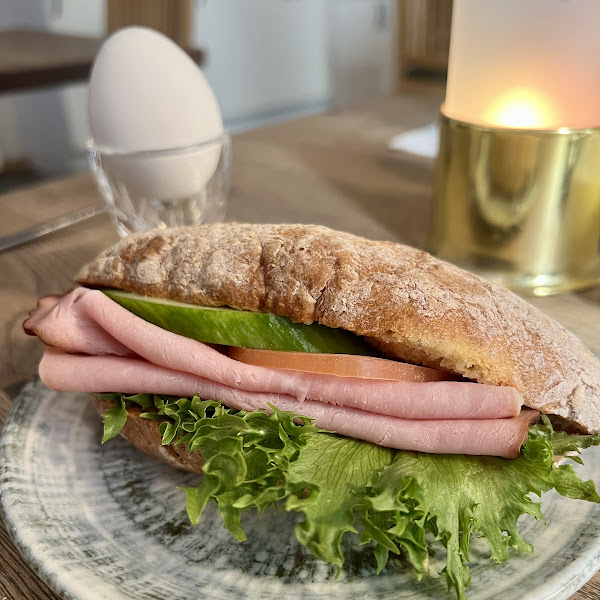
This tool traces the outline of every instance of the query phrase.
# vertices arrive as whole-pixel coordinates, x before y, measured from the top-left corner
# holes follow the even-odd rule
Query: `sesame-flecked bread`
[[[308,324],[315,321],[333,328],[343,328],[364,336],[390,356],[417,363],[449,370],[484,383],[515,386],[524,396],[527,406],[562,417],[585,432],[600,432],[600,363],[573,334],[509,291],[413,248],[389,242],[372,241],[319,226],[305,225],[272,225],[218,224],[160,231],[156,229],[126,238],[85,267],[76,280],[81,284],[94,287],[110,287],[192,303],[274,313]]]

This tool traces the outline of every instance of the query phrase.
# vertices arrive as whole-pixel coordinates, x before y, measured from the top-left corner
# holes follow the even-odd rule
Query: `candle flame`
[[[535,129],[552,127],[554,123],[554,115],[550,103],[542,96],[531,90],[523,89],[517,89],[499,98],[489,111],[486,120],[492,125],[516,128],[528,128]]]

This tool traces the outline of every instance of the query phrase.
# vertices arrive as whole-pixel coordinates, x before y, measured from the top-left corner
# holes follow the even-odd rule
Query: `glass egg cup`
[[[143,151],[128,153],[112,151],[95,145],[93,140],[88,143],[87,150],[90,166],[110,217],[119,235],[123,237],[133,233],[156,227],[164,228],[223,221],[226,212],[231,163],[231,139],[225,132],[222,136],[198,145],[160,150]]]

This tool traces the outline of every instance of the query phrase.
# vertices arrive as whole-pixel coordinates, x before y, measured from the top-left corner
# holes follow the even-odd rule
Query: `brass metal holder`
[[[540,296],[581,289],[600,283],[600,128],[576,130],[519,130],[485,127],[451,119],[442,113],[440,147],[436,176],[434,220],[428,249],[438,256],[521,293]]]

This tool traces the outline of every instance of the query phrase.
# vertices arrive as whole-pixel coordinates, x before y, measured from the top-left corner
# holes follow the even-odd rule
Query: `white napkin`
[[[438,123],[434,122],[418,128],[409,130],[395,136],[389,140],[388,146],[391,150],[404,152],[433,159],[437,157],[439,148],[439,139],[440,135]]]

